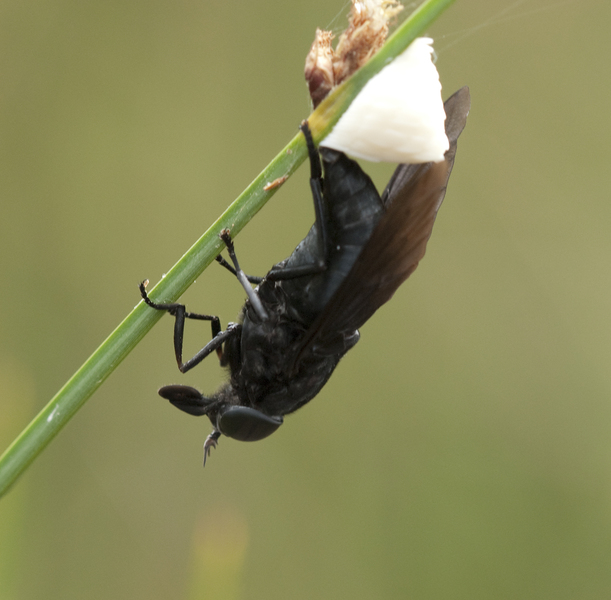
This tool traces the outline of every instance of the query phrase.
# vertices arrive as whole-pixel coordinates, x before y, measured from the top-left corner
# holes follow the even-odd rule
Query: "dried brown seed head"
[[[306,58],[305,71],[305,77],[308,84],[310,95],[315,108],[326,96],[335,85],[333,62],[333,58],[334,52],[331,44],[333,37],[332,32],[317,29],[315,39],[309,52]]]
[[[352,6],[347,29],[340,35],[335,51],[331,45],[333,33],[317,29],[315,40],[306,59],[305,76],[315,108],[334,87],[340,84],[370,59],[385,42],[388,32],[388,21],[404,9],[398,0],[352,0]]]

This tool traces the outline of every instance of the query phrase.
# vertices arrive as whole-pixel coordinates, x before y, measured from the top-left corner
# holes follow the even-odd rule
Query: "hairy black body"
[[[153,308],[170,312],[175,317],[174,346],[179,369],[183,372],[190,370],[212,352],[216,352],[222,365],[229,367],[230,380],[208,398],[192,387],[180,385],[164,386],[158,393],[180,409],[192,415],[208,415],[215,429],[206,441],[204,459],[222,434],[244,441],[255,441],[268,436],[282,424],[284,415],[292,413],[313,398],[326,383],[341,358],[360,339],[358,330],[414,270],[424,254],[454,161],[457,140],[466,122],[470,102],[468,88],[462,88],[446,102],[446,131],[451,144],[443,162],[399,166],[381,197],[370,179],[357,164],[340,152],[321,147],[323,179],[319,154],[314,146],[306,123],[301,127],[308,143],[316,221],[305,238],[288,258],[274,266],[263,279],[247,277],[240,268],[229,232],[225,230],[221,233],[234,267],[221,258],[216,259],[238,276],[248,296],[239,321],[222,332],[218,317],[187,312],[182,304],[158,304],[148,299],[144,283],[140,287],[143,298]],[[211,320],[213,339],[189,361],[182,362],[182,340],[185,321],[189,319]],[[254,291],[248,281],[259,283]]]

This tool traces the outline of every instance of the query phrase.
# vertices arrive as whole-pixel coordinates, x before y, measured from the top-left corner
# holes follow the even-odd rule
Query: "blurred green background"
[[[176,370],[171,343],[172,320],[162,320],[0,502],[0,599],[336,599],[599,599],[611,597],[611,336],[610,316],[611,208],[608,192],[611,4],[605,2],[459,0],[428,32],[434,37],[445,96],[466,83],[471,87],[472,112],[460,145],[455,170],[425,261],[410,281],[363,329],[361,343],[346,357],[322,393],[267,441],[251,445],[222,440],[204,473],[200,464],[209,422],[182,414],[156,396],[159,385],[184,382],[212,392],[224,376],[213,358],[185,377]],[[310,108],[301,70],[316,26],[342,28],[347,7],[327,0],[247,2],[8,2],[0,4],[0,443],[2,451],[139,300],[136,284],[147,276],[155,283],[294,134]],[[237,238],[237,248],[246,272],[261,274],[291,251],[314,220],[305,168],[301,169]],[[240,287],[223,269],[211,267],[183,298],[191,309],[221,315],[223,323],[235,319],[244,297]],[[194,353],[209,338],[209,326],[193,324],[186,346]],[[393,167],[366,165],[382,187]]]

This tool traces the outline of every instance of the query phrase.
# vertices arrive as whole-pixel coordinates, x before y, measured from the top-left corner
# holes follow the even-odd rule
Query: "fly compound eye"
[[[283,417],[270,417],[255,409],[246,407],[236,406],[231,406],[219,414],[217,418],[217,428],[225,436],[241,441],[257,441],[267,437],[277,430],[279,426],[283,423]]]

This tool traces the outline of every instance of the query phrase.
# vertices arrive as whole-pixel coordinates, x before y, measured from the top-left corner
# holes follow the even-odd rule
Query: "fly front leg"
[[[163,310],[175,317],[174,334],[174,351],[179,370],[183,373],[187,372],[201,362],[212,352],[216,353],[222,365],[225,361],[223,350],[223,343],[237,333],[239,326],[235,324],[230,324],[225,331],[221,331],[220,319],[216,316],[186,312],[186,306],[178,303],[162,304],[153,302],[148,296],[146,290],[147,280],[138,285],[143,299],[147,305],[157,310]],[[211,322],[212,340],[194,356],[184,363],[182,356],[185,319],[204,320]]]

